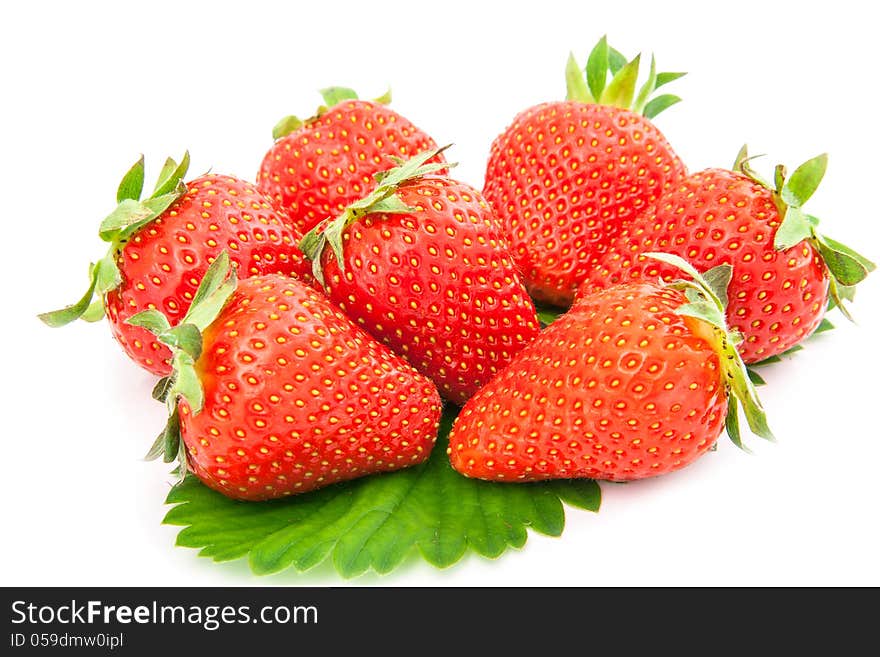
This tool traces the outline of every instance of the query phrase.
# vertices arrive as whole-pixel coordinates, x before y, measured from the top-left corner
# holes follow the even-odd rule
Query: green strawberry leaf
[[[285,499],[255,503],[234,501],[208,488],[190,474],[172,489],[165,502],[173,507],[166,515],[163,523],[181,527],[176,544],[200,549],[199,555],[221,562],[247,557],[251,570],[257,574],[275,573],[290,568],[303,572],[329,559],[342,577],[352,578],[371,570],[381,574],[391,572],[414,552],[436,568],[450,567],[470,551],[495,559],[511,548],[521,548],[527,541],[528,529],[554,537],[563,532],[565,516],[563,504],[595,512],[600,507],[600,489],[593,480],[543,482],[535,484],[502,484],[463,477],[451,468],[446,452],[449,430],[458,409],[448,406],[442,419],[440,435],[430,458],[421,465],[386,474],[365,477]]]
[[[817,328],[815,329],[814,334],[818,334],[835,328],[834,324],[827,319],[828,318],[823,318]]]

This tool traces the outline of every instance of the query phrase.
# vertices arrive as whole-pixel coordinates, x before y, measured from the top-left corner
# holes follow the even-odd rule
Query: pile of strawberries
[[[189,159],[167,160],[152,193],[145,197],[143,157],[126,173],[117,191],[117,207],[99,226],[108,253],[89,268],[89,288],[78,303],[40,317],[52,326],[106,315],[116,340],[133,360],[160,378],[153,395],[167,404],[170,419],[150,452],[193,473],[208,486],[237,500],[263,500],[296,494],[341,481],[422,463],[435,445],[443,403],[462,406],[448,439],[451,466],[466,476],[512,483],[565,477],[625,481],[665,473],[686,465],[711,448],[725,427],[738,445],[740,408],[755,435],[771,436],[746,366],[786,351],[816,331],[827,309],[852,299],[853,287],[875,268],[870,261],[818,231],[818,220],[803,209],[825,172],[825,155],[764,181],[744,148],[732,168],[690,173],[651,119],[679,98],[654,92],[682,74],[657,73],[652,59],[648,80],[637,86],[640,58],[628,61],[602,38],[582,70],[572,57],[566,70],[568,100],[539,104],[518,114],[491,146],[483,192],[455,179],[444,148],[381,100],[364,101],[344,87],[324,90],[325,105],[307,121],[288,116],[276,126],[274,144],[264,158],[255,183],[215,173],[185,180]],[[565,312],[545,327],[548,305]]]

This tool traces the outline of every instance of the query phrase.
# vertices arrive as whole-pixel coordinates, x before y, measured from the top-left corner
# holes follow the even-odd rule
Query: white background
[[[256,579],[242,562],[218,565],[174,544],[176,528],[161,525],[169,479],[166,466],[139,460],[163,423],[163,408],[148,398],[153,379],[123,357],[104,323],[51,330],[39,323],[35,313],[73,302],[85,288],[87,262],[103,253],[96,225],[112,207],[117,181],[141,151],[146,154],[150,181],[164,158],[191,149],[194,174],[211,168],[253,179],[276,120],[289,112],[308,116],[320,101],[316,89],[333,84],[352,86],[371,97],[393,86],[395,108],[442,143],[455,142],[456,176],[480,187],[489,142],[521,108],[564,95],[563,66],[570,49],[582,60],[603,32],[624,54],[655,51],[661,69],[690,71],[672,90],[686,99],[656,120],[691,170],[729,165],[743,141],[775,162],[796,164],[822,151],[830,152],[830,170],[810,206],[829,234],[880,261],[878,206],[877,48],[870,2],[506,2],[251,2],[11,3],[0,25],[2,238],[3,344],[0,581],[3,585],[212,585],[341,583],[329,567]],[[391,576],[366,575],[351,582],[360,585],[880,585],[877,472],[880,465],[877,386],[880,273],[860,288],[854,311],[860,322],[819,337],[793,359],[765,370],[769,385],[760,391],[779,442],[771,445],[751,436],[752,454],[745,454],[723,439],[719,449],[677,474],[635,484],[605,486],[601,513],[568,511],[566,533],[556,540],[532,534],[525,548],[492,561],[472,556],[442,572],[413,559]]]

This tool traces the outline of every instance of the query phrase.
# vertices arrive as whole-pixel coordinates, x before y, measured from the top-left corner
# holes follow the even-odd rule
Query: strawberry
[[[493,142],[486,170],[484,194],[502,221],[518,268],[522,270],[527,288],[537,302],[568,307],[578,285],[586,275],[590,258],[602,252],[624,224],[646,210],[662,192],[684,175],[686,169],[669,144],[650,119],[680,99],[668,94],[649,100],[655,89],[683,75],[679,73],[656,73],[653,58],[649,78],[635,94],[640,56],[628,62],[602,38],[590,55],[585,76],[571,55],[566,72],[568,87],[567,100],[542,103],[522,111]],[[607,69],[614,75],[606,86]]]
[[[433,139],[402,116],[387,107],[390,95],[374,101],[359,100],[351,89],[332,87],[321,91],[325,103],[313,117],[304,121],[292,116],[281,120],[272,132],[276,141],[264,157],[257,179],[259,189],[287,211],[294,226],[303,234],[331,215],[336,216],[349,204],[367,195],[375,185],[373,175],[387,168],[389,154],[406,158],[437,147]]]
[[[378,176],[378,186],[370,195],[348,206],[340,216],[306,234],[300,246],[313,263],[315,277],[325,285],[328,296],[369,333],[396,351],[437,384],[443,397],[460,404],[477,391],[541,330],[533,303],[520,280],[494,216],[481,194],[470,186],[444,176],[432,175],[446,164],[428,162],[436,159],[437,151],[428,151]]]
[[[664,474],[689,464],[713,446],[726,423],[732,439],[740,446],[737,399],[742,401],[751,430],[767,439],[772,437],[753,387],[723,321],[724,290],[731,275],[731,266],[722,264],[702,277],[678,256],[652,254],[684,269],[695,280],[673,286],[649,283],[619,285],[582,298],[526,348],[500,374],[469,400],[452,426],[448,451],[453,467],[466,476],[503,481],[529,481],[559,478],[588,478],[623,481]]]
[[[170,372],[170,351],[145,330],[127,323],[128,319],[144,309],[160,309],[174,325],[186,314],[198,284],[208,266],[222,249],[230,249],[235,264],[243,276],[274,273],[311,278],[296,244],[300,236],[287,221],[252,184],[232,176],[208,174],[183,183],[190,157],[186,153],[180,164],[168,159],[160,175],[155,191],[148,199],[140,200],[144,179],[143,157],[129,170],[120,185],[117,197],[118,206],[101,224],[99,236],[110,245],[105,257],[90,268],[90,284],[86,295],[75,305],[39,316],[50,326],[61,326],[81,317],[90,320],[98,319],[106,312],[113,334],[126,353],[137,363],[152,373],[163,376]]]
[[[130,318],[129,323],[154,332],[173,352],[173,372],[160,396],[169,405],[169,422],[148,456],[165,455],[165,461],[179,460],[182,474],[189,468],[206,485],[230,497],[243,500],[261,500],[283,497],[372,473],[399,469],[426,460],[436,439],[442,403],[434,385],[405,362],[361,331],[320,293],[298,281],[275,273],[237,281],[225,251],[209,267],[187,315],[174,328],[159,310],[147,310]]]
[[[829,295],[846,312],[842,299],[852,299],[853,288],[875,265],[843,245],[817,233],[818,220],[801,209],[819,185],[827,165],[827,155],[816,156],[796,169],[789,178],[781,165],[777,167],[773,185],[762,180],[751,168],[745,146],[732,170],[714,168],[692,174],[662,196],[654,208],[625,227],[603,255],[593,258],[591,271],[583,285],[583,294],[625,281],[672,279],[675,268],[640,255],[647,251],[656,250],[674,253],[688,259],[701,271],[723,262],[733,265],[735,274],[731,284],[727,320],[732,329],[746,336],[739,348],[745,363],[753,363],[784,352],[811,334],[818,326],[826,310]]]

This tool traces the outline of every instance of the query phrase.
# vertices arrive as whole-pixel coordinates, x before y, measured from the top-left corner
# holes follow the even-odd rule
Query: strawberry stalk
[[[117,189],[117,207],[102,222],[99,229],[99,237],[110,246],[102,259],[89,265],[89,285],[86,292],[80,300],[64,308],[38,315],[43,322],[52,327],[62,326],[81,318],[86,321],[98,321],[104,314],[104,295],[119,286],[122,281],[117,262],[120,250],[129,239],[143,227],[166,211],[168,207],[186,193],[187,188],[183,181],[189,166],[190,156],[186,151],[180,163],[168,157],[157,179],[154,190],[148,198],[142,199],[144,180],[144,159],[143,154],[123,177]]]
[[[803,207],[819,186],[827,168],[828,154],[821,154],[800,165],[789,176],[783,165],[779,164],[774,169],[774,178],[772,184],[760,176],[752,169],[750,162],[758,156],[749,156],[747,146],[743,145],[737,157],[733,168],[772,192],[774,202],[782,219],[774,238],[774,248],[778,251],[784,251],[804,241],[809,242],[822,258],[829,274],[829,295],[833,304],[837,306],[847,319],[854,321],[843,301],[854,301],[855,286],[866,278],[868,274],[876,269],[875,264],[849,247],[818,232],[819,219],[803,211]]]
[[[180,437],[180,423],[178,409],[178,400],[184,397],[194,415],[201,411],[204,401],[203,387],[195,369],[195,364],[202,352],[202,333],[217,317],[232,295],[237,285],[237,277],[227,252],[223,251],[208,268],[193,298],[190,308],[179,324],[172,327],[164,314],[154,309],[143,311],[128,319],[129,324],[145,328],[154,334],[158,340],[169,347],[172,353],[172,374],[162,379],[154,388],[153,397],[166,403],[168,410],[168,422],[145,457],[150,460],[163,456],[166,463],[177,460],[179,464],[178,474],[182,478],[187,471],[185,447]]]
[[[586,103],[607,105],[628,109],[652,119],[669,107],[679,102],[681,98],[671,93],[652,97],[660,87],[684,76],[684,72],[657,72],[655,59],[652,54],[648,78],[637,91],[637,87],[641,58],[640,54],[628,61],[624,55],[608,45],[607,39],[604,35],[591,52],[585,68],[580,67],[572,52],[569,56],[565,71],[567,94],[565,99]]]
[[[316,280],[326,287],[321,260],[324,249],[329,246],[337,260],[340,270],[344,271],[344,262],[342,236],[346,227],[361,217],[374,213],[398,214],[414,212],[418,209],[405,205],[396,193],[402,184],[456,165],[444,162],[427,163],[447,149],[448,145],[431,151],[426,151],[407,160],[395,157],[390,157],[398,166],[373,176],[378,185],[371,193],[361,199],[350,204],[336,217],[327,219],[308,232],[299,243],[299,247],[303,254],[312,261],[313,274]]]
[[[324,102],[309,119],[302,119],[295,115],[288,115],[277,122],[272,131],[273,139],[277,140],[297,130],[303,126],[319,118],[335,105],[346,100],[359,100],[358,94],[351,88],[335,86],[324,88],[319,91]],[[392,98],[390,87],[382,96],[373,99],[374,102],[385,105],[389,104]]]
[[[742,340],[742,336],[728,329],[725,318],[727,302],[727,290],[734,269],[728,264],[719,265],[700,274],[689,262],[674,254],[650,252],[643,255],[674,266],[689,275],[692,280],[673,281],[669,286],[683,291],[689,302],[675,310],[676,314],[697,320],[690,328],[713,346],[719,358],[728,395],[728,409],[726,421],[726,430],[732,442],[740,448],[748,451],[742,442],[739,427],[739,406],[741,405],[749,427],[756,435],[769,440],[774,439],[754,384],[736,346]]]

